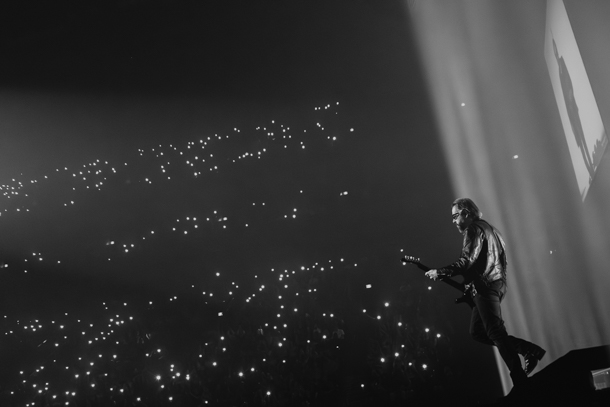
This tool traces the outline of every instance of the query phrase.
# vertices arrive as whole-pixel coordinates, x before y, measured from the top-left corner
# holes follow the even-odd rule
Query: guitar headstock
[[[412,256],[405,256],[400,260],[404,263],[419,264],[420,264],[420,258],[419,258]]]

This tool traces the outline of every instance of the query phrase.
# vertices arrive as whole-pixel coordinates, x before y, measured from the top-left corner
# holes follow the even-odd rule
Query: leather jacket
[[[506,280],[507,263],[505,249],[505,244],[501,235],[497,229],[483,219],[475,219],[467,228],[463,233],[464,237],[462,251],[459,259],[450,265],[439,269],[439,274],[445,276],[463,275],[466,283],[481,281],[486,285],[497,280]]]

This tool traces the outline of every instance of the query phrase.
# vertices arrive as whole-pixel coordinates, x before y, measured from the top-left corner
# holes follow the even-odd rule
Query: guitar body
[[[439,280],[453,287],[462,292],[462,296],[455,299],[455,304],[466,303],[472,308],[476,306],[472,298],[473,297],[472,286],[468,286],[462,283],[460,283],[448,277],[439,277]],[[409,263],[413,264],[425,272],[430,271],[428,270],[432,269],[426,266],[421,263],[419,258],[416,258],[412,256],[404,256],[401,260],[404,264]]]

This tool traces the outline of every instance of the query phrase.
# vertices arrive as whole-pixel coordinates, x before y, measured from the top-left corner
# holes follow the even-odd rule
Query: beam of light
[[[545,53],[548,68],[564,130],[565,135],[577,180],[583,201],[586,197],[607,145],[608,140],[592,87],[590,82],[563,2],[550,1],[547,7]]]
[[[606,215],[610,202],[610,169],[607,156],[601,162],[586,202],[582,203],[565,140],[564,133],[545,59],[545,34],[546,2],[426,1],[409,1],[409,9],[422,58],[422,69],[426,73],[439,135],[456,197],[470,197],[479,205],[486,219],[499,228],[507,241],[509,261],[507,298],[503,301],[503,314],[510,334],[538,343],[548,351],[537,371],[572,349],[610,344],[610,323],[602,310],[610,309],[610,297],[607,293],[610,277],[606,271],[610,258],[610,217]],[[566,8],[580,24],[574,32],[581,35],[580,47],[585,50],[597,38],[608,38],[610,30],[605,22],[610,16],[610,6],[595,3],[587,7],[566,0]],[[610,121],[610,91],[601,72],[610,60],[610,52],[599,43],[589,54],[591,83],[599,102],[602,120]],[[496,356],[505,393],[512,387],[507,371],[497,352]]]

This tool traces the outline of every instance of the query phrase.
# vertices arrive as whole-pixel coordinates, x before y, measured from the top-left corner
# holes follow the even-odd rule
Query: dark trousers
[[[481,284],[476,284],[477,293],[473,299],[476,306],[472,310],[470,326],[470,335],[477,341],[489,345],[496,346],[501,356],[508,368],[514,385],[520,384],[526,382],[527,376],[522,367],[518,352],[527,342],[509,335],[506,330],[504,322],[502,318],[500,304],[506,292],[506,283],[500,279],[487,285]]]

